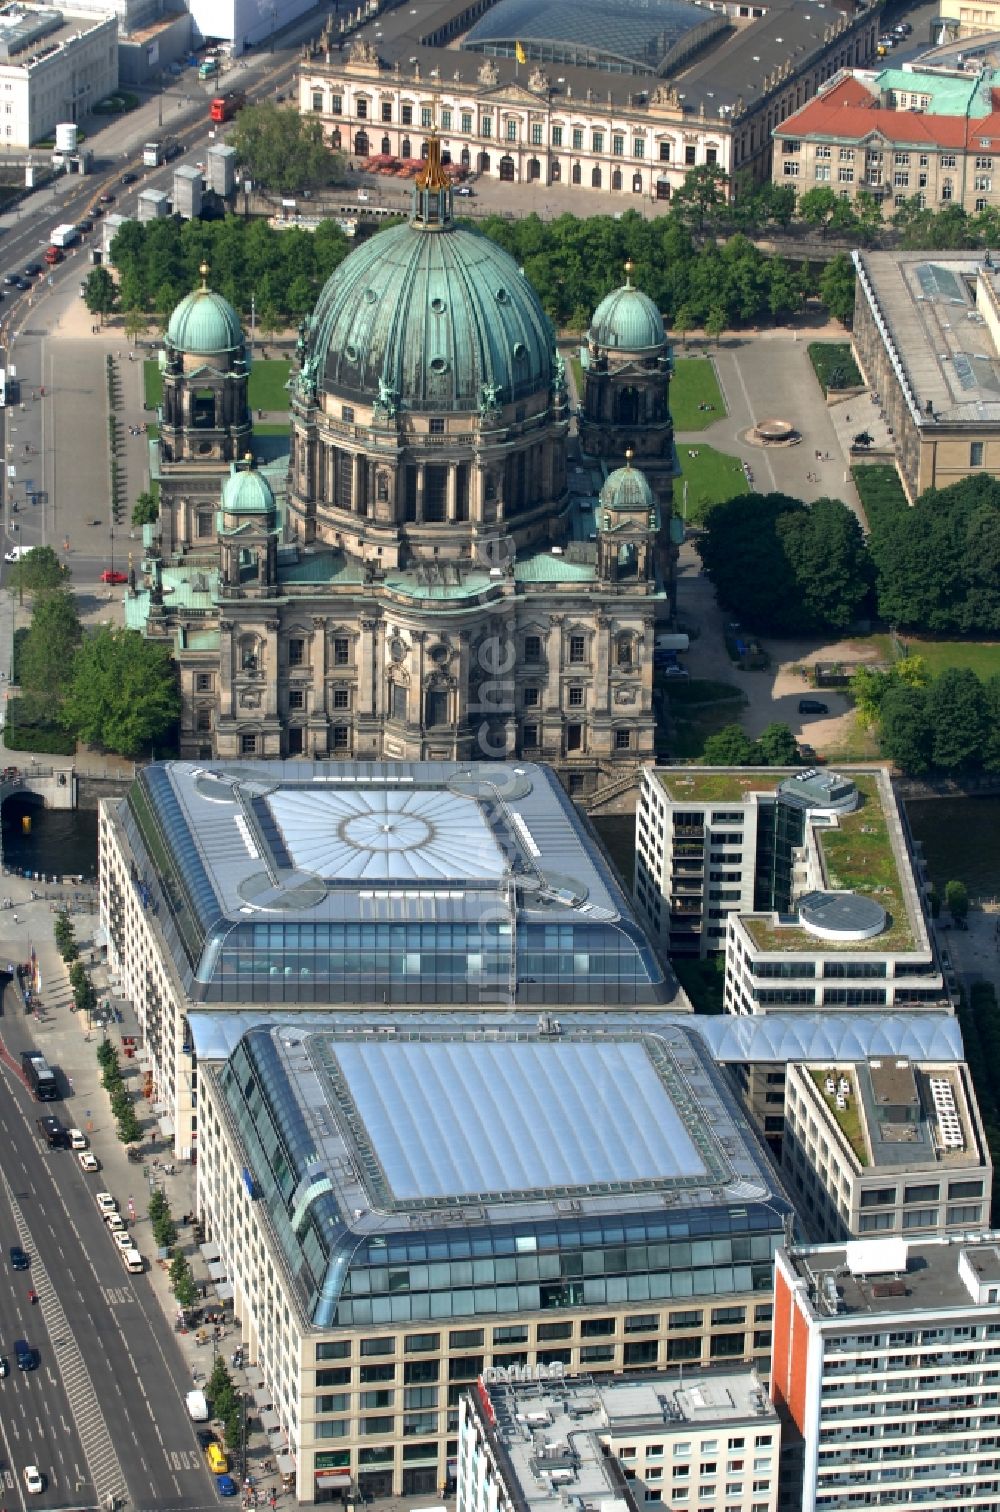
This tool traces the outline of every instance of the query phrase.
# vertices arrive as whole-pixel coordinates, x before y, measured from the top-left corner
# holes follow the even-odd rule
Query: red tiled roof
[[[1000,150],[1000,111],[984,117],[949,116],[880,107],[875,97],[859,80],[849,76],[787,118],[774,134],[779,137],[802,138],[826,138],[853,143],[861,142],[874,133],[891,142],[959,149],[987,142],[990,150]]]

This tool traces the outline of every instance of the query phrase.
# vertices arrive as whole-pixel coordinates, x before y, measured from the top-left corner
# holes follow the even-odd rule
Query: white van
[[[70,1148],[75,1151],[85,1150],[87,1147],[87,1140],[82,1131],[76,1128],[72,1128],[67,1131],[68,1144]]]

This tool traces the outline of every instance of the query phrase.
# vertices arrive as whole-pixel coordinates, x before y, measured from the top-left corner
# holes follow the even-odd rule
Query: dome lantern
[[[598,306],[592,319],[588,335],[591,348],[634,353],[648,353],[665,347],[666,339],[662,316],[654,301],[631,282],[635,266],[630,260],[625,263],[625,284],[604,298]]]

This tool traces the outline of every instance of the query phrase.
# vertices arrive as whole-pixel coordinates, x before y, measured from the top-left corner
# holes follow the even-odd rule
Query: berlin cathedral
[[[365,240],[334,272],[300,331],[290,380],[288,436],[255,435],[248,395],[251,355],[237,314],[206,280],[172,312],[161,357],[162,399],[154,474],[159,486],[160,522],[144,531],[143,561],[126,591],[126,624],[171,645],[183,688],[180,755],[187,759],[474,760],[519,756],[552,764],[573,795],[589,795],[654,756],[653,649],[656,629],[669,621],[672,593],[671,500],[676,462],[668,394],[672,360],[659,310],[630,279],[600,302],[580,353],[583,391],[574,414],[552,327],[528,281],[508,253],[453,219],[450,186],[433,139],[408,221]]]

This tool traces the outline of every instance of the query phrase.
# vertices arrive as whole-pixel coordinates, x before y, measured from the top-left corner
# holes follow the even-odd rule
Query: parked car
[[[107,584],[118,585],[126,584],[128,580],[127,574],[117,569],[105,569],[100,576],[100,581]]]
[[[118,1205],[116,1200],[110,1192],[104,1191],[100,1191],[95,1194],[95,1200],[99,1209],[104,1213],[116,1211]]]
[[[91,1173],[97,1172],[100,1168],[99,1162],[96,1156],[90,1151],[79,1152],[78,1158],[81,1167],[84,1172]]]
[[[821,701],[807,698],[799,699],[798,706],[798,712],[801,714],[828,714],[829,710],[828,705]]]
[[[216,1477],[216,1484],[219,1495],[224,1498],[235,1497],[238,1492],[238,1488],[235,1479],[228,1474],[221,1474]]]

